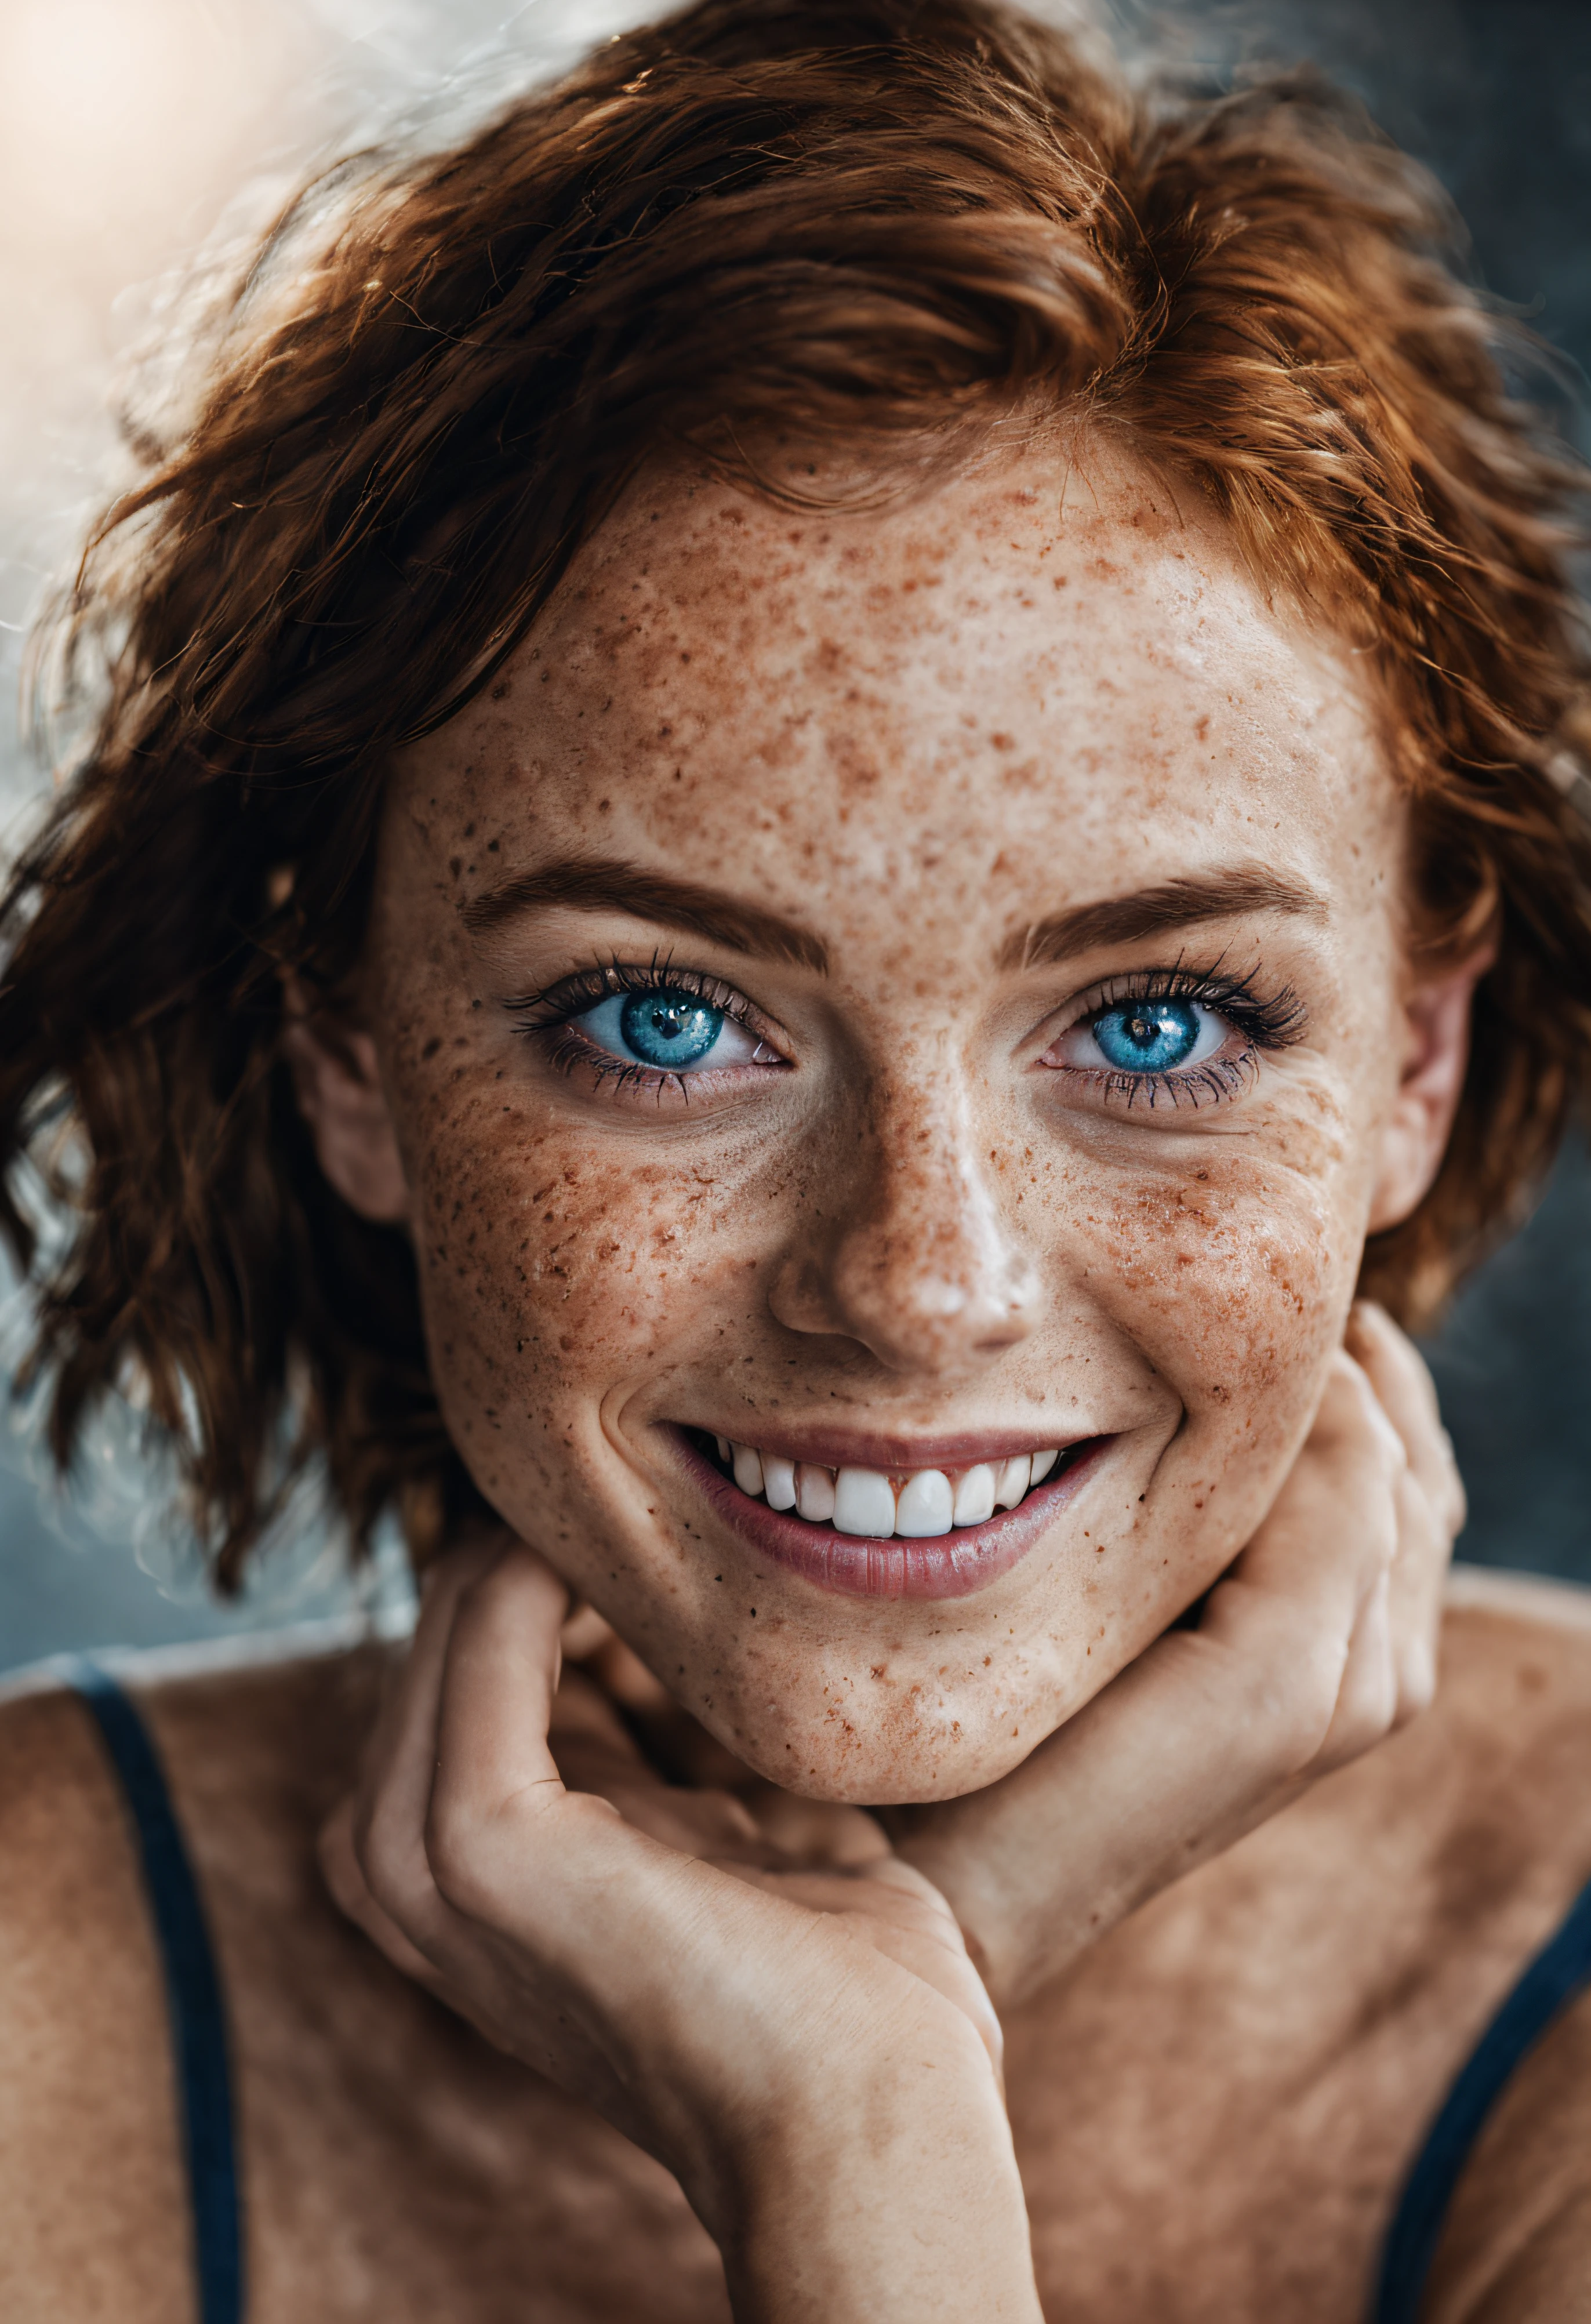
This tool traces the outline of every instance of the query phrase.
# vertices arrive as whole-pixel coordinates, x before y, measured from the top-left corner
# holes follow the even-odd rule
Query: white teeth
[[[833,1475],[827,1468],[812,1464],[801,1464],[796,1471],[796,1504],[799,1513],[804,1518],[815,1523],[826,1522],[833,1517],[836,1496]]]
[[[887,1538],[896,1531],[896,1499],[893,1487],[887,1475],[864,1468],[842,1467],[836,1477],[832,1520],[836,1530],[852,1535]]]
[[[998,1507],[1010,1508],[1017,1505],[1029,1487],[1032,1462],[1030,1455],[1020,1455],[1008,1460],[999,1468],[994,1497]]]
[[[834,1471],[817,1463],[799,1463],[718,1436],[719,1455],[731,1466],[737,1486],[751,1499],[765,1497],[770,1508],[780,1513],[795,1509],[809,1523],[832,1522],[839,1532],[874,1538],[935,1536],[987,1521],[998,1508],[1016,1508],[1029,1489],[1049,1475],[1059,1459],[1059,1449],[1047,1449],[999,1462],[979,1463],[960,1473],[933,1469],[907,1472],[898,1489],[889,1474],[860,1466]]]
[[[954,1524],[962,1526],[983,1522],[992,1516],[995,1504],[996,1471],[990,1464],[981,1463],[966,1471],[956,1488],[952,1513]]]
[[[777,1456],[763,1454],[762,1462],[765,1497],[769,1507],[777,1511],[786,1511],[796,1505],[797,1492],[795,1463]]]
[[[912,1472],[899,1492],[895,1513],[895,1533],[906,1537],[924,1537],[948,1534],[952,1521],[952,1495],[949,1478],[937,1469]]]

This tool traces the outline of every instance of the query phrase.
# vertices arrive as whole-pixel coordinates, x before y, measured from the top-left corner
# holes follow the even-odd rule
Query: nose
[[[843,1336],[863,1346],[887,1370],[941,1378],[979,1370],[1030,1334],[1039,1319],[1042,1292],[1039,1272],[1006,1227],[991,1183],[989,1141],[979,1139],[965,1083],[947,1073],[928,1086],[874,1094],[850,1171],[837,1170],[806,1238],[787,1254],[775,1277],[769,1301],[778,1322],[801,1333]]]

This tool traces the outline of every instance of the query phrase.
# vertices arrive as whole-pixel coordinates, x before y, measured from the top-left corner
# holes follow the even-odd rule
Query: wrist
[[[721,2246],[738,2324],[933,2324],[974,2314],[998,2324],[1040,2324],[1026,2215],[1007,2119],[990,2061],[970,2024],[948,2006],[944,2017],[915,2018],[887,2039],[871,2040],[794,2091],[787,2090],[757,2135],[740,2143],[710,2225]]]

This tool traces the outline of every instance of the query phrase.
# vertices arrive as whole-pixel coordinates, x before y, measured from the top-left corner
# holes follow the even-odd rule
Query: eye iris
[[[621,1035],[634,1054],[648,1064],[676,1070],[698,1061],[714,1047],[722,1028],[723,1014],[686,991],[667,991],[630,994],[621,1011]]]
[[[1192,1004],[1175,1001],[1127,1001],[1106,1011],[1094,1020],[1092,1030],[1099,1048],[1114,1068],[1133,1073],[1164,1072],[1181,1064],[1197,1046],[1200,1029],[1198,1011]]]

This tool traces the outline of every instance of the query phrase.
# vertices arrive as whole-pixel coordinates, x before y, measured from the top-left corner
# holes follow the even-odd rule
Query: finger
[[[1393,1723],[1400,1727],[1428,1706],[1434,1695],[1444,1603],[1444,1587],[1451,1559],[1454,1536],[1427,1494],[1412,1476],[1401,1480],[1396,1498],[1399,1545],[1391,1577],[1390,1632],[1398,1689]]]
[[[363,1931],[402,1974],[436,1990],[439,1983],[431,1963],[378,1904],[365,1879],[354,1845],[354,1830],[355,1804],[352,1795],[341,1803],[324,1825],[318,1837],[317,1852],[324,1879],[339,1910]]]
[[[1318,1753],[1303,1772],[1313,1778],[1350,1762],[1385,1737],[1394,1724],[1399,1699],[1398,1657],[1394,1650],[1391,1610],[1392,1576],[1384,1571],[1363,1604],[1349,1642],[1342,1679],[1331,1720]]]
[[[1403,1443],[1410,1467],[1453,1535],[1461,1530],[1466,1517],[1463,1487],[1448,1435],[1442,1425],[1435,1387],[1427,1366],[1412,1342],[1376,1303],[1357,1301],[1349,1317],[1347,1345],[1367,1376],[1378,1399]]]
[[[1407,1465],[1403,1446],[1361,1369],[1344,1351],[1332,1362],[1311,1431],[1270,1511],[1234,1567],[1211,1593],[1200,1625],[1200,1634],[1219,1641],[1233,1626],[1257,1637],[1256,1622],[1275,1631],[1276,1668],[1293,1672],[1292,1699],[1306,1717],[1318,1709],[1327,1724],[1345,1671],[1348,1647],[1366,1602],[1392,1564],[1397,1545],[1394,1487]]]
[[[435,1898],[425,1851],[424,1834],[436,1765],[438,1710],[449,1640],[462,1595],[499,1555],[504,1536],[474,1542],[442,1559],[428,1573],[411,1648],[378,1721],[355,1801],[350,1835],[361,1872],[377,1905],[422,1948]]]
[[[504,1797],[543,1784],[561,1789],[549,1740],[559,1674],[559,1636],[568,1600],[567,1588],[542,1558],[517,1541],[464,1582],[446,1643],[437,1730],[439,1767]]]
[[[784,1856],[808,1868],[855,1868],[869,1864],[890,1854],[889,1842],[879,1822],[865,1810],[836,1803],[802,1798],[773,1784],[759,1782],[746,1795],[746,1803],[763,1839]]]
[[[1429,1703],[1434,1692],[1445,1582],[1456,1535],[1465,1520],[1464,1494],[1449,1440],[1440,1425],[1434,1386],[1417,1351],[1381,1309],[1363,1301],[1355,1308],[1351,1331],[1372,1386],[1406,1446],[1411,1474],[1397,1493],[1398,1547],[1393,1572],[1390,1619],[1398,1683],[1394,1724],[1402,1724]]]
[[[491,1921],[503,1910],[510,1892],[524,1895],[530,1864],[542,1859],[579,1877],[578,1833],[590,1831],[589,1810],[598,1804],[618,1818],[602,1794],[572,1794],[562,1782],[548,1737],[559,1672],[559,1633],[568,1602],[566,1586],[539,1556],[515,1541],[459,1591],[446,1644],[437,1708],[425,1848],[428,1869],[456,1909]],[[531,1827],[538,1808],[556,1809],[578,1799],[588,1812],[567,1819],[561,1847],[538,1848]]]

